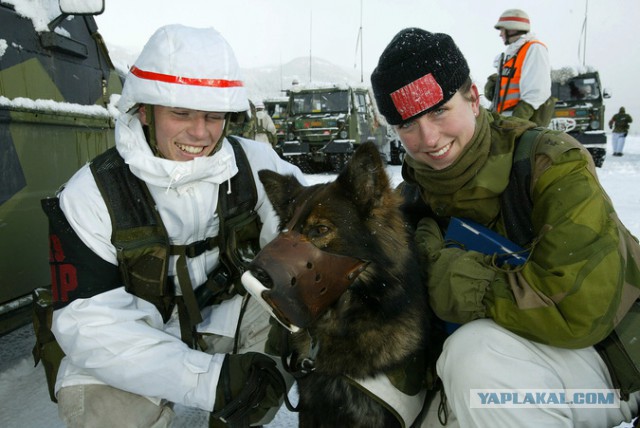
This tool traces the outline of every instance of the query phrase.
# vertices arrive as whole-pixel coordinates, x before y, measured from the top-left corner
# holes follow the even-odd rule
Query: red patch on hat
[[[398,112],[403,120],[407,119],[432,107],[443,100],[443,90],[431,73],[430,73],[389,94]]]

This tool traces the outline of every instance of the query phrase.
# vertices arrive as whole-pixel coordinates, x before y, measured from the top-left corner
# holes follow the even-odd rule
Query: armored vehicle
[[[282,146],[282,157],[299,166],[303,172],[310,173],[326,171],[340,171],[349,159],[357,146],[363,142],[370,141],[374,142],[385,160],[389,160],[389,143],[386,126],[375,110],[368,88],[343,85],[335,85],[319,86],[296,86],[290,90],[286,123],[287,136]]]
[[[287,110],[289,98],[287,97],[278,97],[276,98],[268,98],[264,99],[265,109],[273,121],[276,128],[277,142],[281,147],[286,138],[286,126]]]
[[[35,2],[20,0],[0,0],[0,124],[0,273],[0,335],[28,322],[30,317],[31,290],[50,284],[48,229],[47,219],[42,210],[40,200],[53,195],[77,169],[98,154],[114,144],[114,118],[109,107],[110,96],[121,92],[122,80],[112,63],[93,16],[104,11],[104,0],[42,0]]]
[[[576,75],[568,67],[552,72],[552,96],[557,98],[554,115],[550,125],[551,128],[567,132],[573,136],[587,148],[593,157],[596,166],[601,167],[605,159],[606,154],[605,113],[604,99],[610,98],[610,94],[602,87],[598,71],[593,71]]]

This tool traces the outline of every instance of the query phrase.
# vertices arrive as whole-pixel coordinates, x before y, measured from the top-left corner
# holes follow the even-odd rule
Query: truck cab
[[[374,142],[385,160],[389,160],[389,143],[386,126],[374,107],[368,88],[345,85],[328,85],[324,86],[298,87],[290,89],[286,124],[287,135],[282,147],[282,157],[299,166],[303,172],[308,173],[327,171],[341,171],[359,144],[368,141]]]
[[[111,96],[122,91],[122,77],[115,69],[93,17],[104,10],[104,0],[42,0],[35,2],[20,0],[0,0],[0,125],[0,273],[0,335],[22,325],[30,319],[31,290],[50,285],[48,225],[40,200],[54,195],[74,172],[98,154],[114,145],[115,110],[110,105]]]
[[[605,112],[604,99],[610,98],[610,94],[602,87],[598,71],[593,71],[576,75],[566,68],[555,72],[552,78],[552,94],[557,100],[553,117],[549,127],[569,133],[587,148],[593,157],[595,165],[601,168],[606,156]]]

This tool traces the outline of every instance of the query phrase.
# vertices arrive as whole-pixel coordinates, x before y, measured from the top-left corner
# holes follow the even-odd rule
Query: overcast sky
[[[359,28],[362,22],[365,79],[366,83],[382,51],[395,34],[404,27],[416,26],[430,31],[450,33],[467,58],[473,78],[482,86],[487,76],[493,72],[492,65],[494,57],[504,49],[499,34],[493,27],[501,13],[507,8],[521,8],[529,14],[533,32],[548,46],[553,68],[582,65],[584,48],[581,37],[586,7],[588,12],[586,50],[586,63],[599,69],[605,87],[609,88],[613,96],[608,102],[608,117],[624,104],[636,118],[635,132],[640,130],[640,101],[639,97],[640,57],[637,46],[640,41],[640,0],[576,0],[318,0],[106,0],[106,11],[96,18],[100,31],[108,44],[139,51],[155,29],[164,24],[179,23],[200,27],[210,26],[216,28],[232,44],[242,68],[277,66],[299,57],[319,57],[345,68],[360,70],[360,51],[356,51]]]

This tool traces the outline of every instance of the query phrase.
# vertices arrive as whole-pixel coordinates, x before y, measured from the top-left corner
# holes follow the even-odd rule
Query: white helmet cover
[[[147,104],[186,108],[196,110],[214,112],[240,112],[249,109],[247,93],[240,76],[240,70],[233,50],[224,38],[214,28],[195,28],[178,25],[168,25],[158,29],[149,40],[127,75],[120,100],[117,106],[120,111],[126,112],[138,104]]]
[[[498,21],[493,28],[499,29],[503,28],[507,30],[512,30],[530,32],[530,21],[529,17],[525,11],[518,9],[508,9],[501,15]]]

